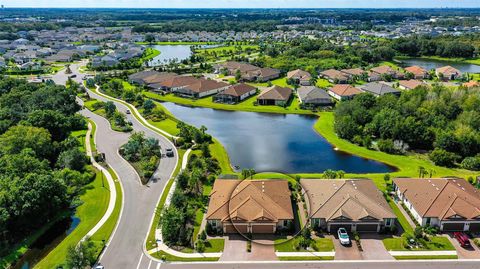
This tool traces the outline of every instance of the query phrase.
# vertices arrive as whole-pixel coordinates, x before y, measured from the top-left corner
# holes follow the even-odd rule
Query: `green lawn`
[[[404,231],[410,234],[414,234],[414,230],[409,223],[404,215],[400,210],[393,200],[389,199],[388,203],[397,217],[397,220],[402,227]]]
[[[225,240],[223,238],[219,239],[208,239],[205,245],[205,249],[204,253],[209,253],[222,252],[224,249]]]
[[[300,239],[301,238],[298,237],[291,239],[284,238],[278,239],[275,240],[275,251],[282,252],[296,252],[307,251],[305,250],[299,249],[295,249],[295,245],[297,245]],[[333,242],[331,239],[327,238],[316,238],[315,241],[315,247],[314,251],[321,252],[325,252],[334,251],[334,247]]]
[[[199,99],[193,99],[180,97],[173,94],[162,95],[151,92],[144,92],[144,96],[152,99],[157,101],[166,102],[170,102],[185,105],[203,107],[225,110],[250,111],[251,112],[279,113],[288,114],[288,113],[295,114],[313,114],[311,111],[307,110],[300,109],[299,104],[297,97],[294,97],[289,106],[285,108],[278,106],[265,106],[255,105],[256,100],[255,96],[249,98],[240,103],[232,105],[228,104],[217,103],[213,102],[212,96]]]
[[[448,238],[441,236],[434,236],[430,238],[430,241],[420,240],[424,247],[420,248],[409,249],[405,247],[407,244],[406,239],[402,237],[394,238],[388,238],[383,240],[385,247],[388,251],[409,251],[407,250],[416,251],[425,251],[448,250],[455,250],[454,246],[451,243]]]
[[[45,269],[56,268],[65,263],[68,247],[72,245],[76,245],[85,235],[89,231],[92,229],[105,213],[108,206],[109,196],[110,196],[107,183],[105,187],[102,187],[102,178],[101,173],[97,171],[95,180],[86,187],[85,193],[80,196],[80,200],[84,203],[78,207],[74,216],[80,219],[79,225],[54,249],[43,259],[34,268],[47,268]]]
[[[136,44],[143,45],[201,45],[214,44],[214,42],[196,42],[178,41],[158,41],[160,42],[155,42],[151,43],[147,42],[136,42]]]

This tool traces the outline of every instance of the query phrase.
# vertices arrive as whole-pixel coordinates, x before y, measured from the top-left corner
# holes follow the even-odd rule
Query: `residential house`
[[[462,76],[462,72],[455,68],[451,66],[445,66],[443,67],[437,68],[435,71],[436,76],[445,80],[453,80],[457,79]]]
[[[104,56],[98,56],[93,58],[92,61],[92,66],[93,68],[104,67],[113,67],[121,63],[120,62],[116,57],[115,57],[111,55],[106,55]]]
[[[320,229],[334,233],[340,228],[344,228],[348,231],[365,232],[379,232],[395,225],[396,217],[391,208],[386,201],[381,192],[370,179],[301,179],[300,183],[303,189],[311,224],[314,229]]]
[[[366,71],[360,68],[354,68],[350,69],[344,69],[340,70],[341,72],[345,74],[349,77],[354,77],[361,78],[364,74],[368,73]]]
[[[340,71],[334,69],[331,69],[323,71],[320,73],[320,77],[324,78],[331,82],[332,83],[337,83],[342,84],[347,83],[350,78],[348,75]]]
[[[305,105],[307,106],[311,106],[330,105],[333,103],[332,99],[328,93],[324,90],[314,86],[301,86],[301,87],[297,89],[297,94],[300,102]]]
[[[328,94],[334,98],[341,101],[343,100],[347,100],[351,99],[356,95],[361,93],[363,92],[359,89],[351,85],[345,84],[337,84],[332,87],[328,90]]]
[[[229,61],[224,63],[218,64],[215,67],[215,72],[220,73],[226,71],[228,75],[235,76],[238,72],[242,79],[246,81],[256,81],[263,82],[271,80],[280,77],[280,71],[276,69],[270,68],[262,68],[246,63],[239,62],[233,61]]]
[[[193,83],[180,88],[174,90],[174,93],[185,97],[196,98],[200,98],[215,94],[227,89],[229,86],[229,84],[222,82],[215,81],[215,80],[201,78]]]
[[[304,86],[308,86],[312,83],[310,82],[312,78],[311,74],[305,71],[298,69],[296,70],[295,70],[288,72],[286,77],[288,80],[292,79],[296,81],[297,81],[298,84]]]
[[[452,178],[419,179],[407,178],[395,178],[393,182],[394,191],[398,198],[419,224],[423,226],[429,225],[438,227],[442,231],[461,231],[480,232],[480,192],[464,179]]]
[[[271,88],[259,94],[257,98],[257,101],[259,105],[274,105],[283,106],[287,105],[291,98],[293,93],[291,88],[285,87],[281,87],[276,85]]]
[[[225,90],[219,93],[213,97],[214,102],[224,103],[231,104],[238,103],[242,101],[251,96],[255,95],[258,89],[250,85],[242,83],[239,84],[229,86],[226,90]]]
[[[402,92],[386,84],[377,82],[372,82],[359,86],[360,90],[370,93],[378,97],[387,94],[401,95],[399,94]]]
[[[292,206],[291,195],[288,185],[288,181],[284,180],[240,180],[216,179],[210,195],[210,199],[206,217],[207,224],[213,229],[227,233],[237,233],[272,234],[279,230],[289,229],[293,223],[294,217]]]
[[[400,80],[398,83],[400,89],[407,90],[411,90],[417,88],[417,87],[427,85],[421,81],[412,79],[413,80]]]
[[[174,92],[189,85],[196,84],[199,80],[200,79],[190,76],[172,76],[174,77],[167,78],[167,79],[151,85],[151,86],[155,86],[156,89],[169,92]]]
[[[409,66],[411,67],[406,67],[405,70],[407,72],[413,74],[413,78],[419,80],[425,79],[429,77],[428,71],[421,67],[417,66]]]
[[[151,88],[156,89],[157,84],[162,81],[172,78],[178,74],[165,72],[160,72],[152,70],[146,70],[144,71],[139,72],[129,75],[128,78],[129,82],[140,85],[147,85]]]
[[[375,67],[370,69],[370,72],[382,78],[385,76],[389,76],[395,79],[399,78],[403,78],[404,75],[401,73],[395,70],[391,67],[386,65],[382,65],[382,66]]]

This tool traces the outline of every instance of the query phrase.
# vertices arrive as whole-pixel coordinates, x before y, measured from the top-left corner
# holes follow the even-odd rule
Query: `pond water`
[[[148,62],[149,66],[157,66],[165,64],[172,60],[179,62],[190,57],[192,53],[189,45],[153,45],[151,47],[160,51],[161,53]]]
[[[198,108],[182,106],[171,103],[163,103],[165,107],[181,120],[197,127],[203,125],[209,128],[207,132],[219,140],[225,147],[229,155],[231,164],[242,169],[253,168],[258,172],[307,173],[320,173],[328,169],[339,170],[355,173],[361,173],[374,172],[378,173],[395,171],[395,169],[382,163],[337,151],[321,136],[314,131],[313,126],[318,118],[312,116],[298,115],[286,115],[248,112],[216,110],[208,108]]]
[[[74,216],[61,220],[56,223],[33,243],[30,250],[28,250],[25,254],[16,264],[12,269],[31,269],[52,250],[66,238],[80,223],[80,219]]]
[[[431,59],[419,58],[408,58],[401,60],[401,65],[404,67],[416,65],[422,67],[427,70],[435,69],[444,66],[449,65],[459,70],[464,73],[480,73],[480,66],[478,65],[468,63],[451,61],[447,61]]]

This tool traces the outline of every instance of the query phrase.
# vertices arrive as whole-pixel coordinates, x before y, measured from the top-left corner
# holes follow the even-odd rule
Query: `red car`
[[[471,247],[470,241],[468,237],[465,233],[461,232],[454,232],[453,234],[462,247]]]

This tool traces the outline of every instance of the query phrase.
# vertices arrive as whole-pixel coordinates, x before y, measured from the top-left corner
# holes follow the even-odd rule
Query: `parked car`
[[[339,228],[337,234],[338,232],[338,237],[341,244],[342,245],[349,245],[350,243],[350,239],[348,234],[345,228]]]
[[[106,268],[102,265],[98,265],[94,268],[97,269],[104,269]]]
[[[126,114],[131,114],[131,111],[127,109],[126,112]]]
[[[167,148],[166,151],[166,156],[169,157],[173,157],[174,155],[173,149],[171,148]]]
[[[453,234],[456,239],[460,244],[462,247],[466,248],[470,248],[471,246],[470,241],[468,237],[465,233],[461,232],[454,232],[454,234]]]
[[[74,75],[70,75],[69,78],[76,78],[77,76],[75,73]]]

